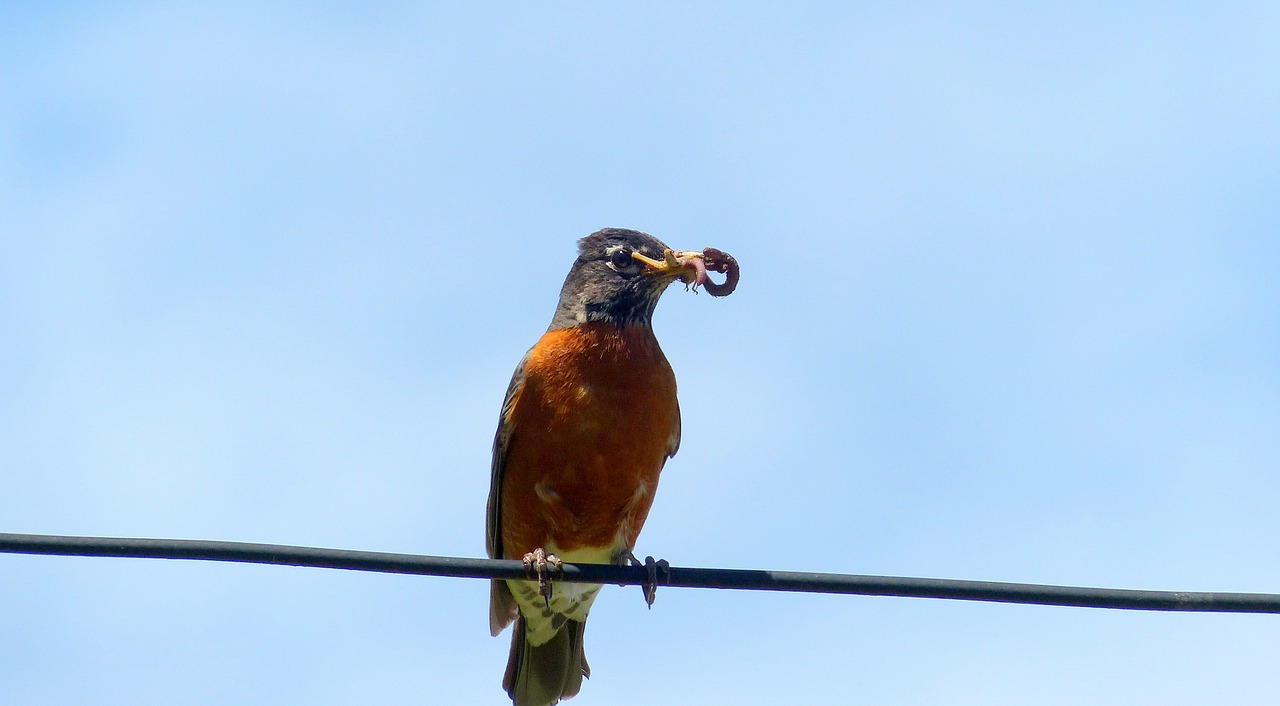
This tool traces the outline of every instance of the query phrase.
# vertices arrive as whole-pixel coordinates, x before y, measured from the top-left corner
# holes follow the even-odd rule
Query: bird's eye
[[[632,253],[630,249],[624,247],[612,251],[609,256],[610,262],[614,268],[619,270],[630,269],[635,262],[632,257]]]

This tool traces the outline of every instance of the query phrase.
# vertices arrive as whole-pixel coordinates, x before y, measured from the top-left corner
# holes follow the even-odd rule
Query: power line
[[[1079,607],[1163,611],[1261,613],[1280,613],[1280,594],[1134,590],[943,579],[730,569],[667,567],[663,561],[657,573],[658,586],[781,591],[943,599]],[[221,541],[61,536],[0,533],[0,553],[198,560],[283,565],[376,572],[473,578],[525,579],[530,577],[520,561],[445,557]],[[650,579],[646,567],[566,563],[554,579],[573,582],[643,585]]]

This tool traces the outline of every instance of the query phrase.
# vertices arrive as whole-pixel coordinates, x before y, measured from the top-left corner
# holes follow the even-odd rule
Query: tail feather
[[[580,690],[583,678],[589,676],[590,670],[585,658],[583,646],[584,622],[569,620],[547,643],[535,647],[527,641],[525,619],[521,614],[515,621],[511,649],[503,686],[513,701],[513,706],[547,706],[576,695]]]
[[[491,580],[490,619],[491,635],[496,636],[504,629],[514,621],[518,614],[518,605],[506,581],[502,580]]]

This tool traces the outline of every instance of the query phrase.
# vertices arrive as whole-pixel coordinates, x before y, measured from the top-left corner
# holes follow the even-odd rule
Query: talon
[[[549,609],[552,593],[552,586],[549,576],[550,571],[559,573],[563,571],[563,561],[554,554],[547,554],[543,548],[539,547],[523,556],[522,561],[525,571],[529,574],[531,579],[536,579],[538,583],[538,592],[544,599],[545,604]]]
[[[647,573],[647,578],[644,587],[644,593],[647,606],[650,610],[656,598],[657,584],[657,565],[653,556],[646,556],[645,561],[645,566]]]
[[[658,576],[660,571],[664,577],[669,575],[670,566],[666,559],[655,561],[653,556],[646,556],[644,562],[640,562],[633,553],[628,552],[628,558],[633,566],[644,566],[647,573],[646,581],[642,586],[647,606],[651,608],[656,599],[656,593],[659,582]]]

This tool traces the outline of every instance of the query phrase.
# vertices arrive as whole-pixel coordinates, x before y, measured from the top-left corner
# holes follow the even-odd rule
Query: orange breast
[[[648,326],[632,326],[621,329],[609,324],[587,324],[546,333],[525,360],[524,382],[506,420],[512,431],[506,455],[502,484],[502,536],[505,555],[516,558],[537,547],[553,545],[563,552],[581,548],[631,549],[647,516],[662,467],[678,442],[679,422],[675,377]]]

